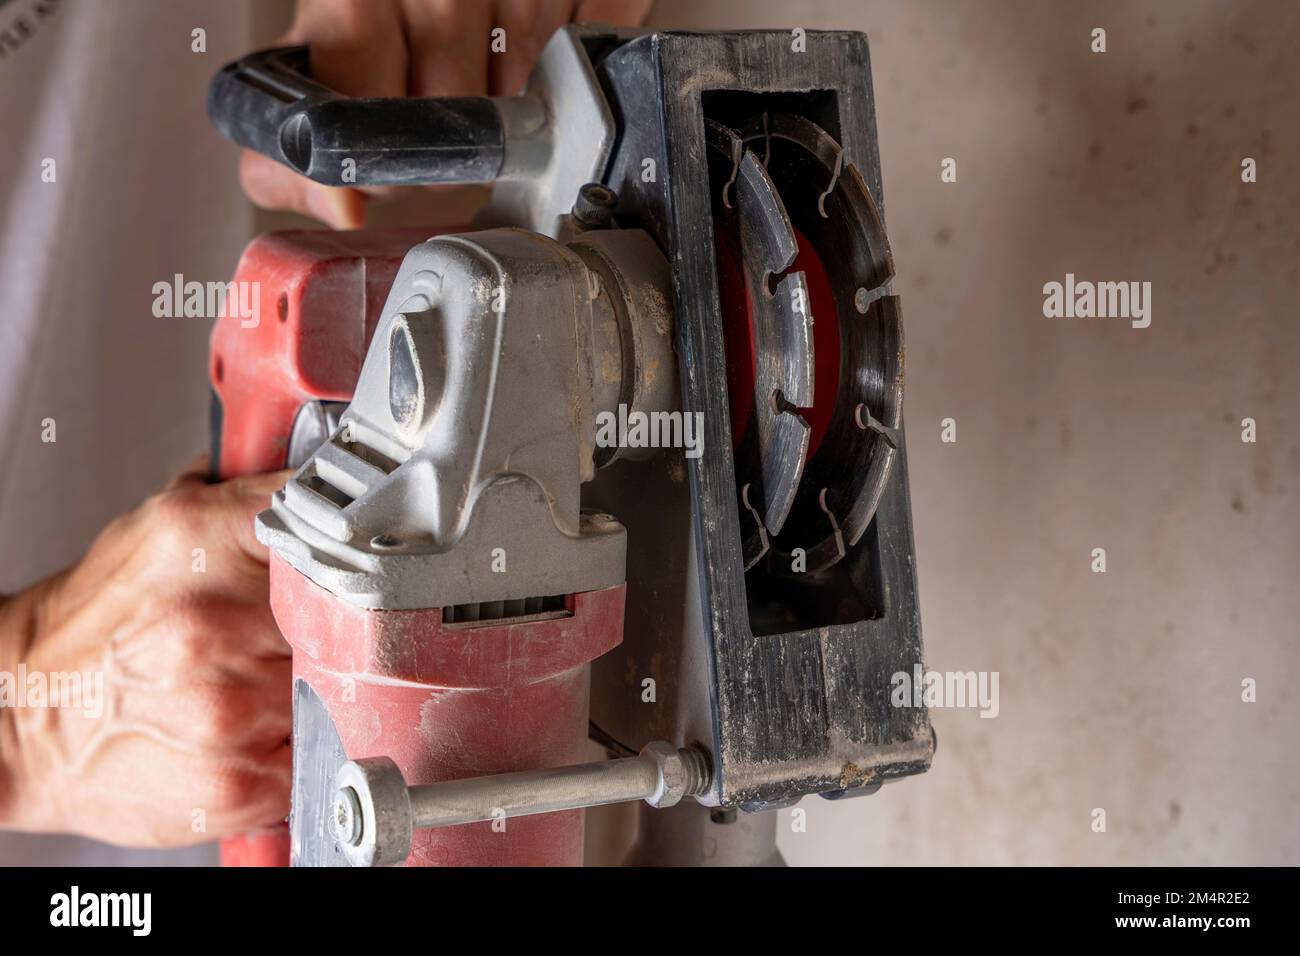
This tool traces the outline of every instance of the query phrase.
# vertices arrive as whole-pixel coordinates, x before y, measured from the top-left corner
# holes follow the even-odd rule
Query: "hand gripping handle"
[[[497,179],[505,162],[506,128],[503,112],[519,111],[522,98],[446,97],[349,98],[311,79],[309,47],[297,46],[259,51],[226,65],[214,78],[208,94],[208,112],[215,126],[230,140],[274,159],[317,182],[330,186],[413,185],[448,183],[485,183]]]

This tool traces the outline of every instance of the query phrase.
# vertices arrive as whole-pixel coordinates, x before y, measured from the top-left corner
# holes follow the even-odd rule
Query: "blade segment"
[[[792,506],[806,460],[810,426],[795,409],[813,404],[813,348],[810,301],[803,273],[783,275],[772,290],[768,277],[780,275],[793,264],[799,251],[794,231],[775,185],[754,152],[746,149],[737,171],[734,190],[743,259],[752,303],[755,353],[755,409],[761,476],[760,500],[754,502],[770,535],[778,534]]]

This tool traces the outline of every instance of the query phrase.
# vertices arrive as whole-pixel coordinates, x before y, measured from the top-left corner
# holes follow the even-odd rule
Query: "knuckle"
[[[203,503],[200,495],[189,489],[173,489],[157,495],[147,503],[146,510],[153,532],[165,542],[183,543],[195,539],[203,526],[201,518]]]
[[[327,62],[323,65],[332,83],[345,82],[357,71],[346,69],[349,63],[362,62],[378,48],[396,46],[401,43],[400,19],[381,14],[372,0],[342,0],[325,13],[301,6],[291,32],[297,42],[313,46],[313,73],[317,72],[317,60],[323,57]],[[335,75],[340,65],[344,66],[344,76]]]
[[[176,648],[183,662],[191,666],[206,660],[219,632],[218,615],[206,603],[187,601],[171,604],[166,613]]]
[[[372,32],[375,19],[372,0],[343,0],[330,11],[336,31],[344,35],[354,36],[363,31]]]
[[[215,750],[226,750],[236,747],[243,735],[246,722],[246,710],[239,694],[226,684],[220,682],[201,686],[195,693],[197,706],[202,716],[195,726],[196,735],[203,744]]]

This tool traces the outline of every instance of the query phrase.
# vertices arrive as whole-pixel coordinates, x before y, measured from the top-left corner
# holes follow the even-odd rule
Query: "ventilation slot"
[[[359,442],[344,440],[341,433],[332,441],[336,447],[373,466],[386,475],[391,473],[398,467],[398,463],[382,454],[374,449]]]
[[[446,606],[442,609],[444,626],[459,627],[479,627],[497,625],[503,622],[522,623],[572,616],[572,611],[568,594]]]
[[[307,488],[333,504],[340,509],[345,508],[352,503],[354,499],[338,488],[326,481],[318,475],[312,475],[303,482]]]

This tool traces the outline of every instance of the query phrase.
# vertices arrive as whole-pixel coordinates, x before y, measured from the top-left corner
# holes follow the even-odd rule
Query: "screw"
[[[333,815],[331,819],[334,835],[339,842],[353,846],[359,846],[362,838],[362,818],[360,804],[355,790],[349,786],[336,791]]]
[[[599,183],[587,183],[580,188],[577,199],[572,209],[573,218],[584,226],[591,228],[601,228],[608,227],[612,221],[614,210],[617,204],[617,197],[614,191]]]
[[[373,537],[370,543],[372,548],[378,551],[388,551],[398,549],[401,545],[401,541],[397,536],[387,533],[383,533]]]

